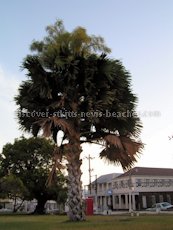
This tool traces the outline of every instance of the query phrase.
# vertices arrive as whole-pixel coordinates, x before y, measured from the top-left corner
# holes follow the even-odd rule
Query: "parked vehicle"
[[[151,208],[148,208],[145,210],[150,211],[171,211],[172,210],[173,212],[173,205],[167,202],[160,202],[162,203],[157,203],[152,206]]]

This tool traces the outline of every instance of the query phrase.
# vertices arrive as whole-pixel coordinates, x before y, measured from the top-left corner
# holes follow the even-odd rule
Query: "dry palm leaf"
[[[100,157],[108,160],[111,162],[117,163],[122,165],[123,169],[129,169],[136,161],[137,153],[139,153],[141,149],[142,147],[143,149],[143,144],[141,143],[136,142],[133,140],[127,137],[123,137],[111,134],[104,136],[104,140],[106,141],[106,148],[100,153]]]
[[[53,116],[53,117],[46,118],[40,119],[40,120],[35,123],[37,123],[41,126],[43,130],[43,134],[45,137],[49,137],[52,133],[52,131],[55,127],[59,127],[69,138],[70,139],[79,139],[79,134],[78,136],[75,130],[71,124],[66,120],[65,119]]]
[[[132,156],[136,154],[138,151],[139,153],[142,147],[143,149],[143,144],[139,142],[137,142],[127,137],[120,137],[121,142],[124,147],[128,153],[128,154]]]
[[[48,187],[51,186],[55,175],[56,175],[56,170],[58,169],[60,171],[63,169],[65,169],[65,166],[61,163],[63,154],[62,151],[62,149],[58,147],[55,147],[54,152],[54,156],[53,161],[54,159],[54,164],[48,178],[46,182],[46,184]]]
[[[52,119],[55,126],[57,126],[61,127],[61,128],[64,132],[65,133],[71,137],[77,139],[79,138],[79,134],[78,136],[74,128],[67,120],[61,118],[55,117],[50,118]]]
[[[108,145],[110,144],[115,146],[121,150],[122,151],[124,151],[124,149],[120,139],[119,136],[111,134],[107,135],[104,137],[104,139]]]

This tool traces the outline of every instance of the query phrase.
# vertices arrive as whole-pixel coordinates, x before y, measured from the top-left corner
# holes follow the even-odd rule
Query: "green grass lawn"
[[[83,222],[69,222],[67,216],[58,216],[54,215],[46,216],[36,216],[14,215],[16,216],[10,215],[0,215],[0,230],[74,230],[115,230],[173,230],[173,215],[169,215],[141,216],[137,217],[125,216],[95,216],[87,217],[87,221]]]

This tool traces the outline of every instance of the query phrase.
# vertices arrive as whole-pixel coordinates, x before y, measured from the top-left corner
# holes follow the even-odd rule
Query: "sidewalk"
[[[173,211],[162,211],[158,212],[152,211],[132,211],[131,214],[128,210],[122,211],[116,211],[106,210],[102,212],[95,213],[95,215],[129,215],[133,216],[148,215],[154,215],[165,214],[169,214],[173,215]]]

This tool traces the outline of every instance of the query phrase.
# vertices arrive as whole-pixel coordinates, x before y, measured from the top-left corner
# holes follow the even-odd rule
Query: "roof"
[[[119,173],[113,173],[109,174],[103,175],[97,178],[97,179],[97,184],[100,184],[112,182],[112,180],[122,174]],[[96,180],[92,182],[93,185],[96,181]]]
[[[119,176],[117,177],[120,178],[130,176],[158,176],[173,176],[173,169],[169,168],[156,168],[140,167],[135,167],[130,170]]]

